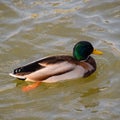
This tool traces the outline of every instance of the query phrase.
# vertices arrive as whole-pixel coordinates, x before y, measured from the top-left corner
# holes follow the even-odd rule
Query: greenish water
[[[1,0],[0,3],[0,119],[3,120],[119,120],[120,118],[120,0],[79,0],[57,0],[59,1],[51,0]],[[48,84],[43,84],[31,92],[25,93],[21,91],[21,87],[27,84],[23,81],[16,80],[10,77],[8,74],[10,72],[15,68],[19,66],[40,58],[50,55],[63,54],[67,54],[71,55],[74,44],[81,40],[85,40],[89,41],[97,48],[103,51],[105,55],[99,56],[93,56],[96,60],[98,67],[96,72],[91,76],[87,78],[68,81],[60,83]]]

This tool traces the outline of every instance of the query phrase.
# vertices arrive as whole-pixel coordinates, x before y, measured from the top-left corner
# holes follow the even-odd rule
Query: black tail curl
[[[28,72],[33,72],[37,70],[43,66],[38,65],[38,63],[36,63],[32,64],[34,63],[21,67],[14,69],[14,74],[16,74]]]

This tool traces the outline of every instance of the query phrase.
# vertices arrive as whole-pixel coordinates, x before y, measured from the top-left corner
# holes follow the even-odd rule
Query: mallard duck
[[[78,78],[83,77],[87,77],[89,76],[96,71],[96,63],[93,57],[89,56],[92,54],[97,54],[101,55],[102,53],[101,51],[94,49],[91,43],[87,41],[81,41],[76,44],[75,45],[73,49],[73,56],[65,55],[52,56],[46,57],[28,64],[24,66],[14,69],[14,72],[9,74],[11,75],[11,76],[22,80],[36,82],[40,81],[41,82],[51,83],[60,81],[65,80]]]

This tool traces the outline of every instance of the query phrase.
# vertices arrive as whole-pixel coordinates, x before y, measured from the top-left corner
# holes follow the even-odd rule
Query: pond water
[[[50,0],[1,0],[0,3],[0,119],[3,120],[119,120],[120,118],[120,1],[118,0]],[[81,40],[86,40],[92,43],[94,47],[100,49],[105,53],[101,56],[92,56],[95,58],[98,67],[96,72],[92,75],[87,78],[83,79],[78,79],[59,83],[49,84],[42,84],[37,88],[29,92],[25,93],[21,91],[23,85],[30,84],[23,81],[16,80],[8,75],[15,68],[37,59],[50,55],[65,54],[72,55],[72,51],[74,44]]]

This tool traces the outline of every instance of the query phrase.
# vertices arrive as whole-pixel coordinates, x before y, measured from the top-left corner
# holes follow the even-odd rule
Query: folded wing
[[[9,74],[12,76],[20,79],[29,79],[35,81],[41,81],[46,79],[52,76],[57,75],[63,74],[73,70],[73,68],[74,70],[76,65],[74,64],[69,63],[69,59],[67,62],[66,58],[71,59],[73,59],[69,56],[66,56],[62,57],[64,56],[60,57],[53,56],[51,57],[44,58],[40,60],[34,62],[21,67],[15,69],[13,73]]]

